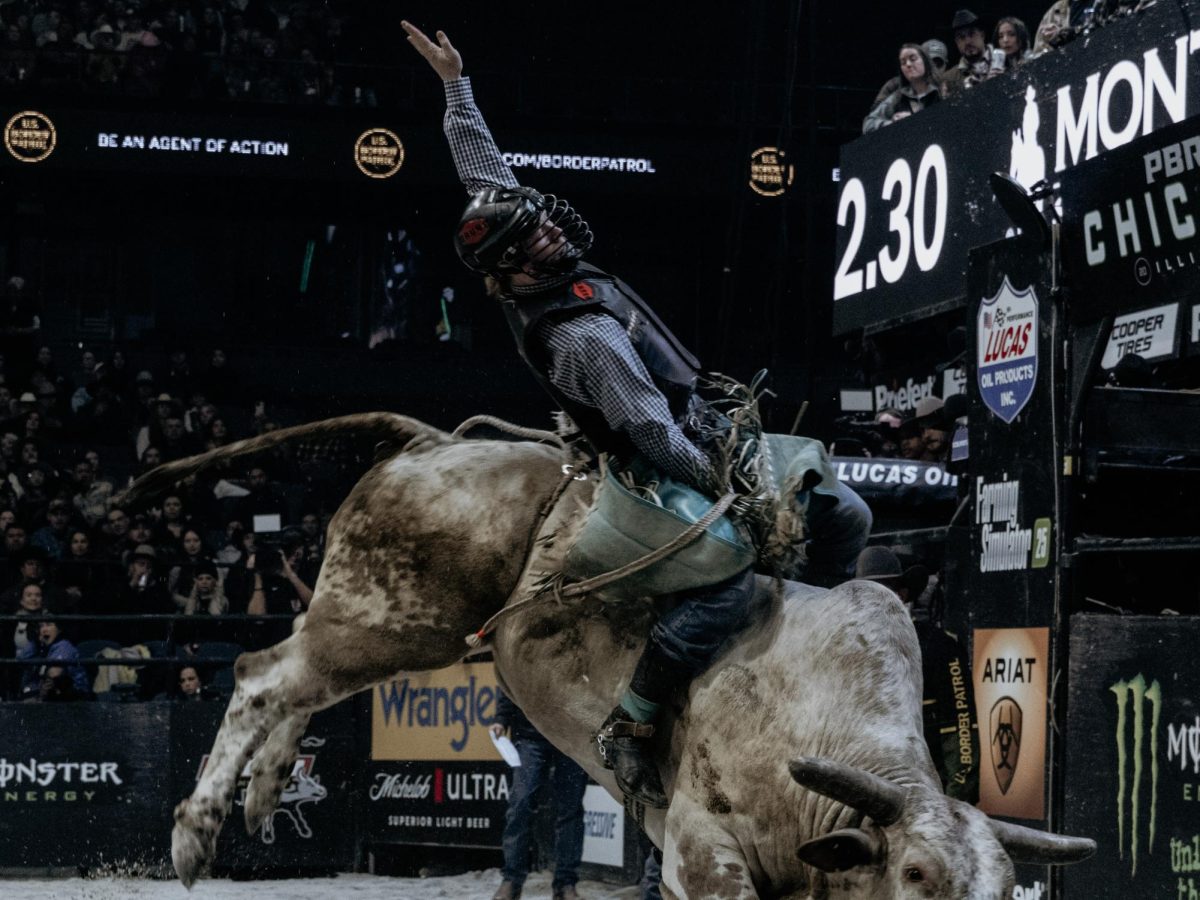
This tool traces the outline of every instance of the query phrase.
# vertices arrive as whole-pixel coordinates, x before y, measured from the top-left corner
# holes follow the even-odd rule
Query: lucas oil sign
[[[1006,276],[997,294],[982,301],[977,318],[977,376],[981,396],[985,406],[1006,423],[1011,424],[1030,399],[1037,379],[1038,357],[1038,301],[1032,286],[1017,293]]]

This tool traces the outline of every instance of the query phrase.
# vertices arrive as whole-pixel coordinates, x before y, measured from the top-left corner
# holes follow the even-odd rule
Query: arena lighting
[[[1019,183],[1009,175],[999,172],[994,172],[989,177],[989,183],[996,199],[1018,231],[1017,238],[1041,251],[1050,245],[1050,230],[1045,218],[1036,204],[1037,200],[1047,197],[1051,193],[1050,189],[1036,190],[1031,194]]]

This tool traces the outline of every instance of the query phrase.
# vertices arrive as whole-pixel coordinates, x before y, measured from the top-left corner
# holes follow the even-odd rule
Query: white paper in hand
[[[515,768],[520,766],[521,762],[519,754],[514,744],[508,737],[503,735],[497,736],[489,730],[489,735],[494,745],[506,763],[511,767]]]

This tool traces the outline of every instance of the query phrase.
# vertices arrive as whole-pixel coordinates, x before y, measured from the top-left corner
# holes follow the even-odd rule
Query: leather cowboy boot
[[[649,807],[660,809],[667,809],[668,801],[657,767],[650,753],[649,738],[654,734],[654,725],[646,723],[639,723],[619,704],[608,716],[596,736],[604,766],[613,770],[618,785],[623,793]]]

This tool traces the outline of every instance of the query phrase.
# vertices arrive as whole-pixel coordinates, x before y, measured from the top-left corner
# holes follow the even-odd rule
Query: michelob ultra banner
[[[981,749],[980,796],[979,807],[990,814],[1016,818],[1041,820],[1046,816],[1045,796],[1049,638],[1049,628],[1015,628],[1011,629],[977,629],[974,633],[974,664],[973,673]]]
[[[496,761],[500,758],[489,737],[488,728],[495,720],[499,690],[492,662],[477,662],[460,664],[430,672],[411,674],[373,688],[371,746],[372,760],[481,760]]]

